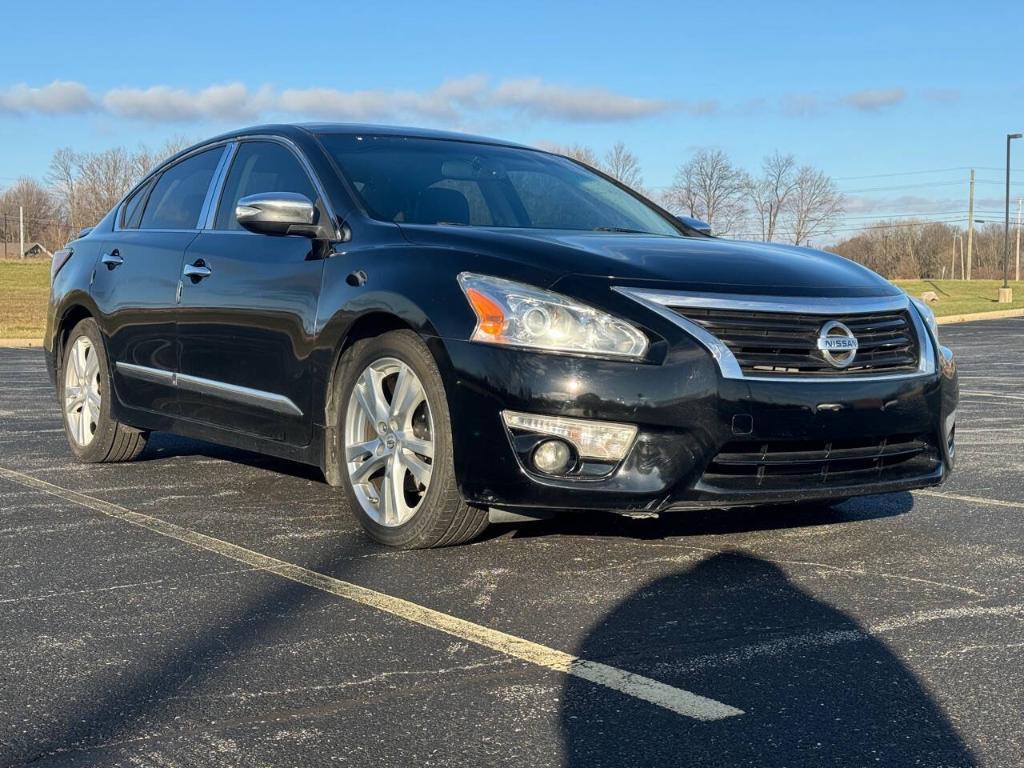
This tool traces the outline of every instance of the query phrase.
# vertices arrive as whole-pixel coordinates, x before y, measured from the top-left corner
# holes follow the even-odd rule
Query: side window
[[[172,166],[163,172],[154,185],[141,218],[140,228],[145,229],[195,229],[214,173],[224,151],[222,146],[192,156]]]
[[[139,228],[142,215],[147,197],[155,181],[151,179],[132,194],[132,196],[127,200],[122,209],[121,214],[120,226],[124,229],[135,229]]]
[[[277,142],[243,142],[238,149],[226,180],[215,220],[215,230],[242,230],[235,217],[235,211],[238,201],[243,197],[254,194],[272,192],[289,192],[303,194],[315,203],[318,197],[312,183],[300,162],[290,150]]]

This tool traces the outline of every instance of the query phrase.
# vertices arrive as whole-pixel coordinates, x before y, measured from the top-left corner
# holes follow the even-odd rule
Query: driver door
[[[186,272],[178,314],[179,366],[178,388],[181,416],[226,429],[298,445],[308,445],[312,431],[313,373],[310,360],[324,261],[312,257],[313,242],[305,236],[257,234],[244,230],[235,219],[236,202],[243,196],[268,192],[295,192],[317,201],[316,187],[290,146],[270,140],[250,140],[237,145],[210,228],[204,229],[186,249],[184,264]]]

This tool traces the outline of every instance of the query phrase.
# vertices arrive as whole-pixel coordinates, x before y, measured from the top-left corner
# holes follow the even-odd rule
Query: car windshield
[[[322,134],[321,141],[357,194],[368,213],[378,220],[400,223],[594,231],[682,236],[681,231],[660,212],[623,189],[569,159],[538,151],[462,141],[393,136]]]

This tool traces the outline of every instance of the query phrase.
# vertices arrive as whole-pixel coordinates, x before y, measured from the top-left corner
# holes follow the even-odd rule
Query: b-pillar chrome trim
[[[683,330],[707,349],[714,358],[724,378],[751,381],[790,382],[825,384],[834,382],[867,381],[888,381],[932,375],[936,372],[936,343],[917,309],[906,295],[858,298],[770,297],[728,294],[702,294],[661,290],[638,289],[616,286],[611,289],[641,304]],[[690,307],[738,311],[786,313],[820,315],[823,322],[844,315],[896,311],[907,311],[918,339],[919,362],[917,371],[874,375],[852,374],[823,377],[801,376],[745,376],[734,355],[727,345],[700,325],[674,311],[673,307],[683,309]]]
[[[242,404],[263,408],[279,413],[296,416],[302,416],[303,412],[292,400],[282,395],[218,381],[124,362],[117,362],[116,367],[122,374],[137,379],[221,398]]]

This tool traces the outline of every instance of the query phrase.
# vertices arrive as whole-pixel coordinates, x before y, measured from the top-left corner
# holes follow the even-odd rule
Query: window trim
[[[179,155],[172,158],[160,165],[148,174],[122,198],[117,207],[112,232],[199,232],[210,202],[210,196],[223,165],[226,154],[223,149],[234,142],[233,138],[194,147],[185,154]],[[125,205],[135,192],[152,180],[154,189],[160,178],[169,169],[197,155],[217,148],[221,149],[222,154],[207,190],[203,205],[194,228],[126,228],[122,226],[122,222]],[[146,206],[152,191],[152,187],[147,194]]]
[[[265,142],[276,143],[285,147],[298,161],[318,195],[330,224],[332,239],[338,240],[342,239],[339,229],[339,222],[324,188],[318,176],[308,159],[299,147],[290,138],[268,134],[251,134],[234,138],[230,152],[225,154],[227,160],[211,186],[212,193],[209,209],[205,211],[205,218],[201,217],[201,230],[205,232],[234,235],[259,235],[244,229],[240,230],[221,230],[215,228],[216,215],[221,203],[231,166],[242,143]]]
[[[118,210],[115,223],[118,230],[133,231],[139,229],[138,227],[128,227],[124,226],[126,216],[128,212],[128,206],[137,194],[143,195],[140,201],[141,211],[144,214],[145,207],[148,203],[149,196],[158,179],[156,176],[149,175],[128,193]],[[139,218],[141,223],[141,212]]]

